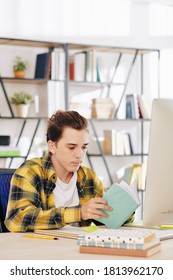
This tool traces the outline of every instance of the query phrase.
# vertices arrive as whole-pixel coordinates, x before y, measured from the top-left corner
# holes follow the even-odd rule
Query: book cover
[[[105,154],[109,154],[116,155],[117,151],[116,150],[116,130],[114,129],[110,129],[112,130],[104,130],[104,138],[103,147],[103,151]]]
[[[102,228],[90,233],[78,238],[77,243],[78,245],[87,246],[101,247],[116,248],[131,249],[140,250],[144,250],[154,246],[160,243],[160,239],[156,237],[156,233],[151,230],[145,230],[141,229],[137,231],[133,229],[108,229]]]
[[[160,244],[160,239],[156,238],[155,237],[152,241],[145,243],[136,243],[132,242],[130,243],[120,242],[116,242],[112,240],[110,243],[109,238],[107,238],[107,240],[101,239],[101,235],[100,237],[100,241],[90,240],[86,240],[86,238],[77,240],[77,244],[80,246],[84,246],[99,247],[115,248],[126,249],[141,250],[145,250],[150,248],[156,245]]]
[[[17,147],[15,147],[8,145],[10,146],[0,146],[0,157],[14,157],[21,156],[20,151],[21,150]]]
[[[102,210],[108,214],[108,217],[102,217],[98,220],[109,228],[119,228],[135,211],[140,205],[140,201],[138,196],[137,189],[135,185],[130,186],[126,183],[123,181],[119,184],[114,183],[108,190],[104,195],[103,197],[113,209],[112,211]]]
[[[43,53],[41,54],[37,54],[36,61],[35,75],[35,79],[49,79],[50,75],[50,66],[51,68],[50,62],[50,58],[51,54],[49,53]]]
[[[138,105],[140,116],[141,118],[146,119],[150,119],[151,117],[151,110],[149,108],[148,104],[144,95],[138,95],[137,97]]]
[[[120,248],[116,248],[100,247],[84,246],[80,246],[79,248],[80,253],[95,254],[113,255],[122,256],[141,257],[149,257],[161,251],[161,245],[160,243],[150,248],[143,250],[126,249]]]
[[[126,118],[133,119],[139,119],[139,111],[137,99],[135,95],[133,94],[127,94],[126,97]]]
[[[69,64],[69,78],[70,80],[74,80],[74,61],[71,61]]]
[[[51,236],[58,237],[66,238],[71,239],[77,239],[79,235],[83,237],[87,232],[84,228],[80,227],[76,227],[68,225],[67,225],[63,227],[58,229],[51,229],[45,230],[39,229],[34,231],[35,234],[39,234]]]
[[[146,172],[145,171],[144,164],[133,164],[132,169],[131,177],[130,181],[130,185],[132,185],[136,180],[137,184],[137,189],[140,190],[144,190],[145,188],[145,180],[146,174],[145,174]]]
[[[74,77],[75,81],[85,81],[86,79],[86,52],[84,51],[85,52],[81,52],[75,53],[74,58]]]

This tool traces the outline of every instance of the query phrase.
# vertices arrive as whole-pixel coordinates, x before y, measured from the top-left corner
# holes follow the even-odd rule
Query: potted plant
[[[30,105],[33,101],[33,96],[28,93],[21,91],[22,92],[18,92],[14,93],[14,94],[11,98],[11,103],[15,105],[16,109],[16,113],[18,117],[27,117]]]
[[[25,70],[27,70],[28,66],[28,62],[23,60],[22,59],[20,56],[16,56],[15,60],[14,61],[13,70],[15,78],[24,78],[25,76]]]

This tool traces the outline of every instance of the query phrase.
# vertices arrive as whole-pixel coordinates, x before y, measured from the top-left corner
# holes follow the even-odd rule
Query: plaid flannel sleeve
[[[41,194],[42,200],[40,196],[35,187],[30,184],[29,181],[22,177],[13,176],[11,186],[5,224],[8,229],[13,232],[19,232],[32,231],[38,229],[46,229],[59,228],[63,226],[67,223],[80,221],[80,208],[79,206],[67,208],[62,207],[58,208],[55,207],[54,204],[53,194],[50,194],[49,199],[49,204],[46,210],[42,205],[46,204],[46,195],[43,193]]]

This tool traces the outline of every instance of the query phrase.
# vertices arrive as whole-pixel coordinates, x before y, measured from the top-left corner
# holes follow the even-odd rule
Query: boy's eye
[[[84,150],[87,150],[87,146],[85,146],[81,148]]]

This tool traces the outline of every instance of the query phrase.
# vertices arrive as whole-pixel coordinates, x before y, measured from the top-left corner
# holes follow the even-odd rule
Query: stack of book
[[[87,234],[78,238],[77,243],[79,246],[80,253],[98,254],[113,255],[125,256],[140,257],[149,257],[159,252],[160,252],[161,248],[160,239],[156,237],[155,233],[151,230],[143,229],[117,229],[119,230],[111,229],[99,229],[94,232]]]
[[[9,145],[10,146],[0,146],[0,157],[16,157],[21,156],[20,149],[18,147],[14,147]]]
[[[103,151],[105,154],[120,155],[129,155],[133,154],[133,150],[131,137],[130,133],[129,133],[125,131],[118,131],[114,129],[110,129],[112,130],[104,130],[104,138],[103,147]]]

